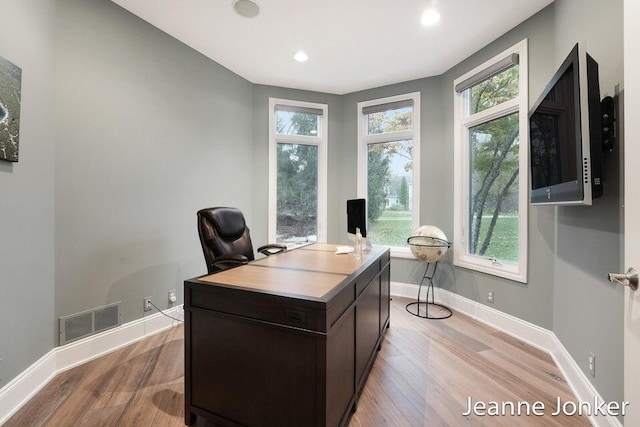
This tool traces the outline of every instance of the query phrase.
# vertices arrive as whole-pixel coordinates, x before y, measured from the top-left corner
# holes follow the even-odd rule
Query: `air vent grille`
[[[65,319],[64,322],[65,335],[68,341],[74,340],[88,335],[92,333],[92,313],[86,313],[84,314],[80,314],[76,316]]]
[[[95,310],[94,314],[95,332],[99,332],[110,328],[118,325],[119,309],[119,305],[111,305],[104,308]]]
[[[118,302],[82,312],[59,318],[60,326],[60,346],[71,342],[94,334],[120,325],[120,309],[121,301]]]

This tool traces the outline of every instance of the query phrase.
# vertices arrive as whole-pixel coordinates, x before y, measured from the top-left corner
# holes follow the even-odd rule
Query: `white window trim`
[[[412,173],[412,202],[413,206],[412,219],[412,229],[418,228],[420,221],[420,134],[420,124],[421,120],[420,109],[420,91],[405,94],[361,102],[357,103],[357,137],[358,141],[357,164],[357,197],[368,199],[367,179],[368,153],[367,144],[395,141],[405,139],[412,139],[413,168]],[[370,106],[406,100],[413,100],[412,121],[412,131],[393,132],[381,134],[367,135],[366,128],[367,124],[362,112],[363,108]],[[391,257],[414,258],[409,248],[391,247]]]
[[[459,94],[454,90],[454,239],[453,243],[454,265],[520,282],[527,283],[528,263],[528,223],[529,167],[528,161],[529,139],[528,108],[528,65],[527,38],[455,80],[453,86],[512,54],[519,53],[519,96],[514,99],[465,118],[464,109],[468,102],[466,91]],[[519,234],[518,263],[510,263],[470,254],[467,249],[466,219],[469,214],[469,179],[468,132],[469,128],[481,123],[510,114],[519,111],[519,135],[520,139],[519,160]]]
[[[274,98],[269,98],[269,187],[268,216],[268,237],[271,242],[276,242],[277,216],[277,143],[312,145],[318,146],[318,219],[317,242],[326,244],[327,238],[327,206],[328,184],[328,105],[308,102]],[[324,112],[320,119],[320,134],[315,136],[280,135],[275,133],[275,104],[320,109]]]

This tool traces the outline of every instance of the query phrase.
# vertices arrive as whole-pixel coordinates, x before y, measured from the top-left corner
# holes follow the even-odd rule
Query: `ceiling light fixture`
[[[436,10],[432,9],[427,9],[429,10],[424,11],[421,18],[421,24],[426,27],[434,25],[438,22],[439,22],[441,17],[440,15]]]
[[[308,57],[306,53],[302,51],[298,51],[294,56],[294,59],[299,62],[304,62],[308,60]]]
[[[259,13],[259,6],[254,2],[250,0],[236,0],[233,5],[234,9],[239,15],[243,17],[250,18],[256,17]]]

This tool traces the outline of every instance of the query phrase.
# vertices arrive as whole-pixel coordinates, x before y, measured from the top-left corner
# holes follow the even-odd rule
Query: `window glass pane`
[[[318,179],[318,146],[295,144],[277,144],[277,212],[276,241],[282,243],[294,243],[315,242],[317,238]]]
[[[478,113],[489,108],[517,97],[519,92],[519,66],[516,65],[499,73],[488,79],[483,81],[469,89],[471,93],[470,114]]]
[[[276,134],[310,136],[319,136],[320,122],[320,116],[316,114],[284,111],[278,110],[275,115],[276,123]]]
[[[514,262],[518,262],[518,217],[519,131],[518,112],[482,124],[469,129],[470,164],[471,180],[469,207],[470,216],[469,221],[470,225],[469,253],[495,259]]]
[[[412,179],[413,173],[412,140],[390,142],[373,144],[368,144],[368,180],[367,184],[368,192],[367,206],[368,212],[368,225],[367,236],[373,244],[397,247],[406,247],[406,239],[412,234]]]
[[[369,135],[401,131],[407,131],[412,129],[412,107],[409,106],[400,108],[368,114],[366,116],[367,128],[367,132]]]

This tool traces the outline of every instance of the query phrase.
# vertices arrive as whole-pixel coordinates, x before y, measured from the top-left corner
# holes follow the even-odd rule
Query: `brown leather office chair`
[[[249,230],[242,213],[238,208],[222,207],[214,207],[200,210],[197,214],[199,235],[208,271],[212,273],[245,264],[255,259]],[[271,244],[258,247],[258,251],[266,256],[286,251],[286,246],[279,244]]]

